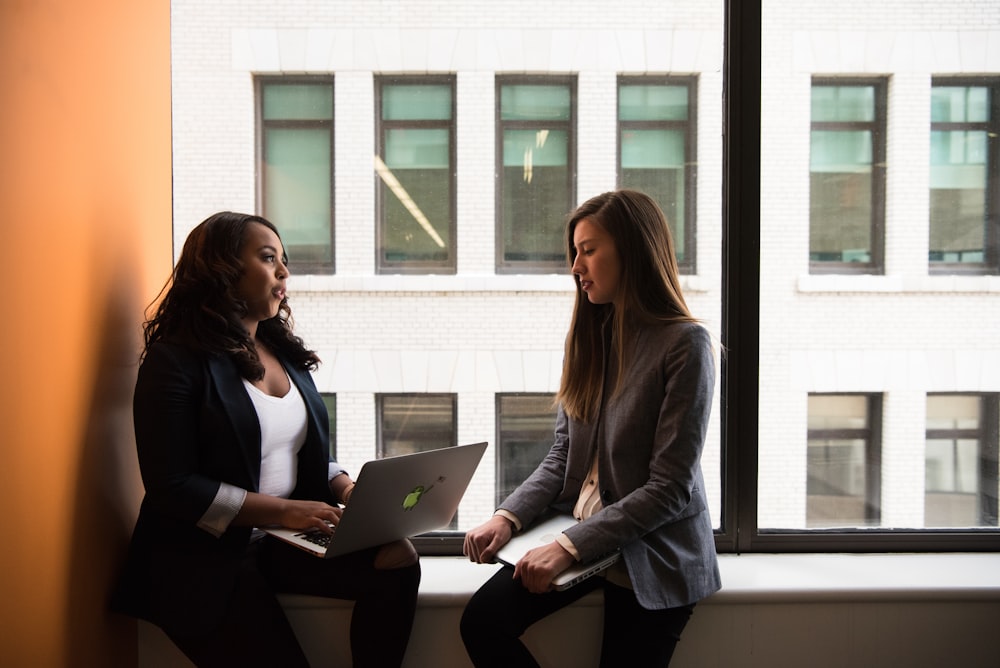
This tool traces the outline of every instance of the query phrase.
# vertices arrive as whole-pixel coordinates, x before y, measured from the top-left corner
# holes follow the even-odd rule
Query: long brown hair
[[[232,357],[243,377],[254,381],[262,378],[264,370],[257,353],[256,348],[241,320],[247,312],[247,303],[238,295],[236,287],[245,270],[240,256],[248,228],[255,223],[263,224],[280,237],[275,226],[263,217],[226,211],[214,214],[198,225],[188,236],[171,277],[160,292],[160,301],[153,316],[144,323],[144,355],[155,342],[163,340],[181,343],[200,350]],[[286,299],[281,302],[277,316],[258,323],[257,337],[299,368],[314,369],[320,361],[316,353],[305,348],[302,340],[293,334],[291,310]]]
[[[672,236],[665,217],[658,205],[647,195],[636,190],[622,189],[601,194],[588,200],[568,216],[566,227],[567,260],[572,268],[577,254],[573,241],[576,225],[585,218],[602,228],[613,239],[621,267],[619,291],[613,303],[593,305],[582,290],[579,276],[575,276],[576,298],[570,327],[566,338],[561,385],[556,398],[570,417],[587,422],[593,421],[599,409],[605,364],[615,380],[611,394],[617,394],[630,360],[630,345],[636,326],[643,324],[696,321],[689,311],[682,292]],[[610,333],[609,347],[605,348],[602,331],[605,326]]]

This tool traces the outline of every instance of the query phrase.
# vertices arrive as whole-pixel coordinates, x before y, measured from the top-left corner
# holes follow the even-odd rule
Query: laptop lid
[[[560,513],[539,521],[524,531],[512,537],[510,541],[499,550],[496,557],[502,563],[513,566],[530,550],[552,542],[560,533],[579,522],[569,514]],[[554,578],[552,584],[555,590],[564,590],[608,568],[620,558],[618,550],[588,563],[577,562]]]
[[[305,532],[281,528],[265,528],[267,533],[319,556],[332,557],[410,537],[447,526],[451,521],[487,446],[486,442],[481,442],[372,460],[365,463],[357,476],[351,499],[331,537],[314,530]]]

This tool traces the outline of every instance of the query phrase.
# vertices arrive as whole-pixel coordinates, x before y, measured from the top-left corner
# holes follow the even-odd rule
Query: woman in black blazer
[[[281,591],[355,600],[350,635],[354,666],[398,666],[402,662],[413,621],[420,570],[416,552],[407,540],[331,559],[321,559],[262,534],[258,527],[274,525],[331,532],[354,488],[350,476],[329,456],[328,415],[310,374],[320,360],[293,332],[285,285],[290,272],[275,225],[258,216],[223,212],[211,216],[191,232],[154,316],[144,326],[145,345],[134,396],[135,435],[145,493],[120,583],[113,597],[113,608],[155,623],[199,666],[305,666],[309,665],[275,595]]]

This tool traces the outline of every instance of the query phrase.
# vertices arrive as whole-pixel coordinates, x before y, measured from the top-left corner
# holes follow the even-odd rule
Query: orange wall
[[[136,511],[140,491],[131,432],[130,404],[142,307],[155,296],[171,265],[171,204],[169,0],[0,0],[0,276],[5,310],[0,327],[0,501],[7,529],[0,550],[0,666],[127,666],[135,664],[134,624],[106,612],[106,596]]]

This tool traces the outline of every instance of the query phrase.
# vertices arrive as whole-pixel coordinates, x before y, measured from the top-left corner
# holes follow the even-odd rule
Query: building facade
[[[563,256],[562,217],[578,203],[619,186],[640,187],[661,202],[674,232],[688,305],[721,343],[723,6],[694,0],[598,2],[198,2],[172,2],[175,248],[196,224],[219,209],[259,212],[277,223],[291,257],[291,303],[298,332],[324,359],[314,378],[329,402],[336,457],[355,473],[370,458],[481,440],[491,443],[454,524],[460,530],[480,523],[541,454],[551,433],[552,407],[574,292]],[[759,526],[771,528],[997,526],[997,398],[1000,393],[999,207],[1000,6],[989,2],[851,1],[831,7],[777,0],[764,2],[762,77]],[[716,401],[703,463],[716,523],[721,509],[720,406]]]

